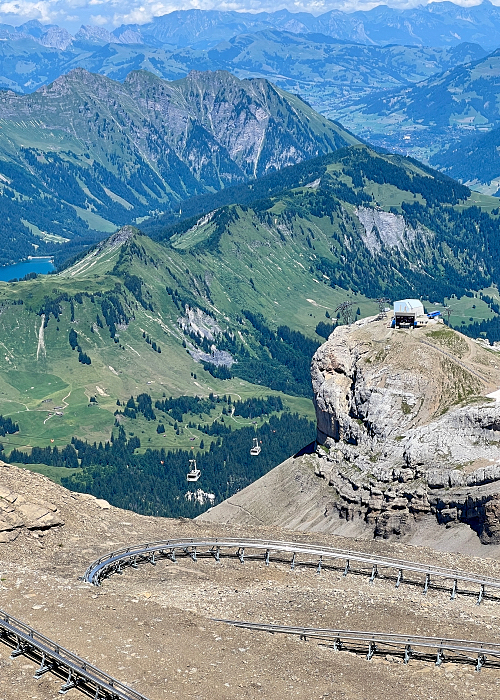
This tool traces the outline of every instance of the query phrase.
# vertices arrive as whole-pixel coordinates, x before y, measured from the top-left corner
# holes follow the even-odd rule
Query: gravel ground
[[[239,535],[299,540],[380,553],[500,576],[500,561],[446,553],[402,544],[354,540],[317,534],[306,535],[262,528],[245,529],[147,517],[114,508],[102,508],[95,499],[66,491],[43,477],[14,467],[0,467],[0,484],[32,502],[51,502],[64,524],[44,531],[18,527],[16,539],[0,544],[0,607],[154,700],[169,697],[203,699],[292,698],[342,700],[431,700],[500,697],[500,669],[487,666],[478,674],[470,664],[448,662],[438,669],[431,663],[416,659],[407,664],[391,649],[367,662],[366,649],[336,652],[328,646],[290,636],[243,630],[212,621],[214,617],[297,625],[390,631],[499,642],[498,623],[500,600],[487,599],[478,607],[474,596],[462,595],[450,602],[450,591],[433,588],[423,597],[419,576],[395,589],[394,577],[381,577],[373,583],[361,572],[342,577],[342,568],[324,569],[321,574],[303,562],[292,572],[286,562],[272,561],[267,568],[261,558],[247,561],[179,558],[177,564],[163,559],[155,566],[146,564],[107,579],[99,589],[77,580],[95,557],[124,545],[174,537]],[[9,647],[0,644],[0,700],[57,698],[62,682],[49,673],[34,680],[35,664],[22,656],[11,661]],[[77,690],[71,690],[67,697],[83,697]]]

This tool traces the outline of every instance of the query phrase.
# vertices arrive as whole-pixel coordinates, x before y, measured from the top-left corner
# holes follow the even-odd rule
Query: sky
[[[29,20],[36,19],[45,24],[58,24],[74,34],[83,23],[103,26],[110,31],[122,24],[145,23],[158,16],[180,9],[205,9],[230,10],[255,12],[260,11],[274,11],[285,7],[291,12],[306,11],[316,15],[334,9],[347,11],[366,10],[381,4],[402,8],[412,7],[422,4],[428,4],[423,0],[388,0],[382,2],[375,0],[287,0],[281,2],[273,0],[110,0],[0,0],[0,22],[17,26]],[[480,4],[475,0],[455,0],[455,4],[466,6]],[[492,4],[500,4],[499,0]]]

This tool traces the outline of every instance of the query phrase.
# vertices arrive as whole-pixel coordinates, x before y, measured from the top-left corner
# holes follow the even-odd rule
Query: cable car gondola
[[[201,471],[197,468],[196,461],[195,459],[191,459],[189,460],[190,470],[187,475],[187,481],[190,482],[197,482],[201,475]]]
[[[253,445],[250,451],[251,456],[256,456],[260,454],[261,450],[261,446],[259,444],[258,438],[254,436],[253,441]]]

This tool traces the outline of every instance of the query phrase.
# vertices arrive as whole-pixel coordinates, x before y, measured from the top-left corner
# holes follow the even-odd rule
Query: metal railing
[[[434,650],[435,664],[439,667],[446,659],[445,652],[468,661],[474,661],[477,670],[479,671],[488,659],[500,663],[500,644],[440,637],[431,637],[350,630],[283,626],[273,624],[248,622],[220,619],[213,620],[225,623],[238,628],[299,636],[305,641],[309,638],[331,643],[335,650],[344,649],[348,643],[367,644],[367,659],[369,660],[377,653],[387,653],[387,648],[395,648],[404,654],[404,663],[408,663],[412,657],[417,656],[422,649]],[[381,647],[385,648],[384,652]]]
[[[387,568],[397,571],[396,588],[404,579],[404,572],[425,574],[423,593],[427,592],[433,580],[439,578],[452,581],[451,600],[457,596],[458,582],[479,585],[478,605],[483,599],[486,587],[500,592],[500,579],[438,566],[355,551],[293,542],[240,538],[182,538],[122,548],[100,557],[89,566],[82,579],[93,585],[99,585],[103,578],[122,571],[123,566],[137,567],[141,562],[155,564],[159,556],[175,561],[177,556],[187,556],[196,561],[199,556],[210,556],[219,562],[222,550],[226,550],[226,556],[235,556],[243,563],[246,558],[256,558],[262,551],[265,564],[269,565],[272,555],[291,554],[290,566],[311,565],[311,561],[299,561],[298,556],[315,556],[314,564],[319,574],[328,560],[345,562],[343,574],[347,576],[353,563],[371,567],[370,582],[379,575],[379,569]],[[0,610],[0,640],[13,648],[11,659],[23,654],[41,664],[33,677],[39,678],[47,671],[66,679],[59,693],[64,694],[74,687],[97,700],[148,700],[143,695],[112,677],[41,634],[31,627]],[[433,649],[438,667],[445,659],[445,652],[474,661],[478,672],[487,660],[500,663],[500,644],[455,639],[363,631],[281,626],[273,624],[222,620],[216,620],[241,628],[278,633],[298,635],[304,640],[312,638],[331,643],[335,649],[341,649],[347,644],[368,644],[367,656],[368,660],[383,647],[395,647],[403,653],[406,664],[411,658],[422,654],[421,649]]]
[[[218,562],[222,549],[228,550],[227,555],[237,557],[243,562],[246,556],[256,556],[252,553],[264,551],[264,562],[269,565],[272,555],[283,554],[291,554],[291,568],[307,562],[297,560],[299,556],[313,556],[318,559],[315,563],[319,574],[328,561],[344,561],[344,576],[351,572],[353,563],[365,565],[371,569],[370,580],[372,581],[380,575],[380,569],[391,569],[397,572],[396,588],[400,586],[407,572],[423,574],[423,593],[427,593],[434,580],[439,579],[450,581],[451,599],[456,598],[460,582],[479,587],[477,603],[481,603],[487,589],[500,592],[500,579],[479,574],[422,563],[355,551],[293,542],[239,538],[183,538],[142,544],[134,547],[121,548],[101,557],[90,565],[82,578],[91,584],[99,585],[103,578],[122,571],[122,567],[127,566],[137,567],[141,563],[149,562],[154,564],[160,556],[175,561],[176,556],[190,556],[195,562],[198,556],[214,556]]]
[[[33,628],[0,610],[0,641],[14,648],[10,658],[23,655],[32,659],[41,664],[33,677],[39,678],[48,671],[66,680],[59,692],[63,695],[74,687],[97,700],[148,700],[145,696],[110,676],[38,632]]]

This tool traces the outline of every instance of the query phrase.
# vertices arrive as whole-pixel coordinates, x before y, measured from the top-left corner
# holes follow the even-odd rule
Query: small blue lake
[[[32,272],[40,274],[47,274],[56,268],[54,266],[50,259],[45,258],[43,259],[34,259],[8,266],[0,267],[0,280],[5,282],[15,278],[21,279],[26,275]]]

